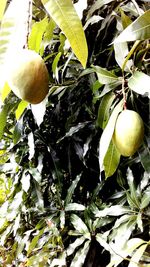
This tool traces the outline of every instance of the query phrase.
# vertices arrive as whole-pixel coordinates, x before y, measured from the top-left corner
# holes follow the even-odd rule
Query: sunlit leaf
[[[32,240],[30,244],[28,249],[27,254],[30,255],[30,254],[36,246],[40,238],[43,234],[44,232],[44,228],[42,228],[39,232],[39,234],[38,232]]]
[[[140,209],[144,209],[145,208],[149,205],[150,201],[150,188],[146,189],[148,190],[145,190],[141,200],[140,207]]]
[[[69,41],[70,44],[73,51],[83,66],[85,68],[87,60],[88,52],[85,36],[81,22],[71,1],[72,0],[68,0],[64,1],[60,0],[46,1],[42,0],[43,4],[45,3],[45,7],[48,12],[52,18],[61,29],[66,36]]]
[[[30,33],[28,41],[28,45],[29,49],[36,51],[38,54],[40,51],[41,45],[43,37],[49,23],[48,19],[46,16],[44,19],[40,21],[33,24],[32,29]]]
[[[135,92],[141,95],[148,96],[150,99],[150,76],[149,76],[144,73],[139,71],[135,71],[134,73],[129,80],[128,83],[129,88]]]
[[[0,5],[0,22],[2,20],[5,9],[7,2],[7,0],[1,0]]]
[[[67,255],[69,256],[74,253],[75,249],[81,245],[82,245],[86,238],[83,236],[82,236],[78,238],[72,243],[71,243],[67,249]]]
[[[19,104],[15,112],[16,118],[18,121],[19,119],[28,105],[28,102],[27,102],[23,100],[19,103]]]
[[[71,203],[69,204],[65,207],[65,211],[74,211],[72,210],[76,211],[74,210],[78,211],[82,211],[85,210],[85,206],[81,204],[75,203]]]
[[[11,90],[7,82],[6,81],[1,91],[1,96],[3,103],[4,101],[11,91]]]
[[[58,66],[59,60],[61,56],[61,52],[59,52],[56,56],[53,61],[52,68],[53,74],[57,81],[58,83],[59,81]]]
[[[27,43],[27,34],[28,34],[27,30],[32,18],[31,11],[30,0],[25,0],[21,1],[17,0],[12,0],[7,9],[2,20],[2,22],[0,32],[0,62],[6,65],[6,70],[3,71],[7,71],[7,64],[13,63],[15,63],[10,61],[11,54],[19,50],[17,49],[22,49]],[[2,69],[0,69],[0,72],[2,72],[4,68],[4,67],[5,66],[1,65]]]
[[[70,267],[77,267],[75,266],[81,267],[83,266],[86,256],[89,250],[90,242],[91,241],[86,241],[83,247],[77,251],[77,252],[71,263]]]
[[[29,174],[23,173],[21,180],[22,188],[26,193],[27,193],[30,187],[30,178],[31,178]]]
[[[146,249],[148,244],[144,244],[140,246],[133,255],[130,260],[130,262],[128,266],[129,267],[137,267],[140,260],[143,254]]]
[[[88,229],[84,222],[82,221],[80,217],[79,218],[76,214],[72,214],[71,217],[71,222],[76,230],[81,234],[82,234],[87,237],[90,238],[90,234]]]
[[[104,208],[106,209],[100,210],[97,212],[95,214],[96,217],[104,217],[109,215],[110,216],[117,216],[129,213],[129,211],[130,211],[128,207],[125,207],[121,205],[113,205],[115,206],[108,207]]]
[[[105,177],[107,178],[113,175],[117,168],[119,164],[120,160],[120,156],[121,156],[120,154],[113,143],[114,142],[110,142],[110,144],[108,148],[107,152],[104,159],[103,166],[104,164]]]
[[[113,134],[116,121],[117,118],[119,113],[122,109],[123,107],[123,103],[121,100],[114,109],[106,126],[104,130],[100,139],[99,150],[99,158],[100,170],[102,170],[103,164],[104,159],[110,143]]]
[[[123,42],[130,41],[141,40],[145,40],[150,38],[150,19],[149,21],[150,14],[150,10],[147,10],[146,12],[139,17],[131,24],[116,38],[114,42]]]

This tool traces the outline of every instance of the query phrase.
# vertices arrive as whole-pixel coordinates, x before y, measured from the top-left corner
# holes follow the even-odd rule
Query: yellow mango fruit
[[[44,62],[41,56],[34,51],[32,50],[26,49],[22,49],[22,50],[15,54],[10,59],[10,65],[8,68],[8,77],[7,81],[14,94],[20,98],[32,104],[37,104],[41,102],[46,96],[49,90],[49,76],[48,71]]]
[[[132,110],[123,110],[119,115],[117,119],[113,136],[113,141],[120,154],[124,156],[131,156],[137,151],[141,144],[143,140],[144,134],[144,124],[142,119],[138,113]]]

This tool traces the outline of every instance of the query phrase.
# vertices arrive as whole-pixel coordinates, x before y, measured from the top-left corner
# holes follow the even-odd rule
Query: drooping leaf
[[[78,238],[72,243],[71,243],[67,249],[67,255],[69,256],[74,253],[75,249],[81,245],[82,245],[86,238],[83,236],[82,236]]]
[[[106,154],[104,159],[103,166],[104,164],[105,177],[107,178],[113,175],[117,168],[119,164],[120,160],[120,154],[116,148],[112,141],[111,141]]]
[[[80,181],[81,175],[77,175],[76,179],[73,181],[72,182],[72,183],[67,192],[67,195],[65,199],[64,204],[66,206],[71,202],[72,198],[72,197],[77,186],[79,181]]]
[[[40,51],[41,45],[43,37],[49,23],[48,19],[46,16],[44,19],[40,21],[33,24],[32,29],[30,33],[28,41],[28,45],[29,49],[36,51],[38,54]]]
[[[16,117],[17,121],[21,116],[28,105],[28,102],[27,102],[23,100],[19,103],[19,104],[15,112]]]
[[[9,94],[11,90],[7,82],[6,81],[2,89],[1,90],[1,98],[3,102],[4,102],[4,101]]]
[[[80,248],[77,252],[71,263],[70,267],[77,267],[75,266],[81,267],[83,266],[86,256],[89,250],[90,245],[90,241],[86,241],[83,247]]]
[[[129,80],[128,83],[129,88],[135,92],[141,95],[148,96],[150,99],[150,76],[149,76],[144,73],[139,71],[135,71],[134,73]]]
[[[115,42],[123,42],[130,41],[141,40],[145,40],[150,38],[150,18],[149,20],[150,14],[150,10],[147,10],[146,12],[139,17],[123,31],[114,41]]]
[[[100,170],[104,169],[103,168],[103,162],[107,151],[113,134],[116,121],[117,118],[120,111],[122,110],[123,106],[123,101],[121,100],[114,109],[106,126],[104,130],[100,139],[99,150],[99,158]]]
[[[142,257],[143,254],[146,249],[148,244],[144,244],[140,246],[133,255],[130,260],[130,262],[128,266],[129,267],[137,267],[139,262]]]
[[[114,94],[110,92],[111,93],[109,93],[104,96],[103,97],[99,107],[98,112],[97,125],[103,129],[104,129],[107,123],[110,116],[110,108],[115,98],[115,94]]]
[[[23,125],[22,121],[20,121],[22,122],[18,121],[15,126],[14,128],[13,135],[13,140],[14,144],[17,144],[20,140],[22,135]]]
[[[129,197],[130,196],[133,202],[135,207],[139,208],[140,203],[138,197],[137,191],[135,186],[133,173],[132,172],[130,168],[128,168],[127,171],[127,179],[130,191]]]
[[[60,28],[68,39],[72,49],[76,56],[79,60],[83,66],[85,68],[87,60],[88,52],[86,40],[82,25],[80,20],[73,5],[71,0],[61,1],[63,0],[56,0],[50,1],[52,0],[46,1],[42,0],[43,3],[46,9],[52,18]]]
[[[77,231],[81,234],[82,234],[90,239],[90,234],[88,229],[84,222],[82,221],[80,217],[79,218],[76,214],[72,214],[71,217],[71,222],[76,230]]]
[[[5,104],[0,113],[0,140],[2,138],[6,124],[7,120],[7,116],[9,111],[9,107],[6,105]]]
[[[114,43],[115,59],[120,67],[122,68],[123,64],[125,59],[128,54],[129,50],[128,52],[128,47],[126,42],[121,42],[123,43]],[[125,68],[126,69],[124,70],[129,72],[132,64],[132,61],[128,61]]]
[[[118,80],[119,79],[115,74],[110,71],[107,70],[107,69],[97,66],[93,66],[93,68],[95,71],[98,77],[99,82],[103,84],[109,84],[114,82]]]
[[[142,197],[140,205],[140,209],[144,209],[145,208],[149,205],[150,201],[150,188],[148,188],[144,193]]]
[[[150,173],[150,150],[148,146],[148,144],[144,144],[143,148],[142,148],[140,149],[139,154],[140,160],[142,165],[144,169],[147,173]],[[142,149],[142,152],[141,150]]]
[[[59,60],[61,56],[62,53],[60,51],[56,56],[53,61],[52,68],[53,74],[57,81],[58,83],[59,81],[58,66]]]
[[[0,22],[2,20],[5,9],[7,2],[7,0],[1,0],[0,5]]]
[[[99,9],[105,5],[113,1],[114,0],[97,0],[91,7],[88,12],[87,18],[90,18],[93,13],[98,9]]]
[[[132,21],[129,16],[127,16],[123,10],[123,9],[120,8],[121,16],[121,20],[123,28],[124,29],[129,26],[132,22]]]

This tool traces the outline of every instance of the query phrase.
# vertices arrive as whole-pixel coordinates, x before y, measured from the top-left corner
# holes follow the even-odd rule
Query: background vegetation
[[[150,59],[150,16],[149,1],[78,0],[73,3],[69,0],[55,0],[51,1],[29,0],[22,1],[18,0],[9,1],[3,0],[0,7],[0,68],[1,102],[0,127],[0,266],[25,266],[36,267],[40,266],[103,267],[123,266],[134,267],[150,267],[150,130],[149,126],[150,114],[149,104],[150,90]],[[11,59],[11,55],[17,50],[25,47],[34,50],[42,56],[49,71],[49,94],[43,102],[37,105],[30,105],[15,96],[7,84],[7,69],[10,64],[15,64]],[[138,112],[144,121],[145,129],[144,142],[136,154],[132,157],[125,158],[120,155],[111,141],[117,116],[124,106]]]

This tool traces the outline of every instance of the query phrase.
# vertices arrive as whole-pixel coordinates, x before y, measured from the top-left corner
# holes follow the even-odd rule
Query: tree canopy
[[[80,0],[76,1],[66,0],[2,0],[0,8],[0,102],[1,106],[0,119],[0,265],[6,267],[18,266],[43,267],[67,266],[76,267],[120,267],[124,266],[133,267],[137,266],[146,267],[150,266],[150,128],[150,67],[150,8],[149,1]],[[9,68],[15,66],[14,54],[18,54],[23,49],[33,50],[42,57],[49,74],[49,92],[42,102],[35,105],[17,97],[9,84]],[[128,157],[122,156],[115,144],[113,136],[119,114],[126,109],[133,110],[139,114],[144,124],[144,137],[142,143],[134,155]],[[30,70],[29,77],[33,74]]]

